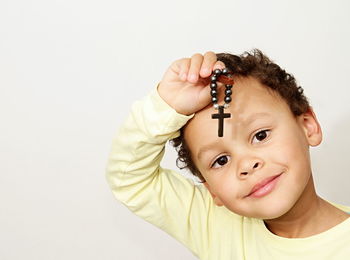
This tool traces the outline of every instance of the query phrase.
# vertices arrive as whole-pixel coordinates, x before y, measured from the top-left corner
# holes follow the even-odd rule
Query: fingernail
[[[216,69],[220,69],[221,70],[225,68],[225,67],[221,65],[217,65],[214,69],[215,70]]]
[[[204,74],[205,75],[209,73],[209,69],[207,68],[203,68],[202,71],[203,72],[200,74]]]
[[[191,74],[189,78],[190,81],[194,81],[193,82],[197,80],[197,78],[195,74]]]

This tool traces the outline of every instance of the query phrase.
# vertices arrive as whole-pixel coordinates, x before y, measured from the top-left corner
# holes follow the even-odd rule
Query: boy
[[[169,68],[156,90],[133,106],[132,114],[120,130],[114,141],[107,171],[107,178],[115,196],[134,213],[169,233],[185,245],[201,259],[348,259],[350,254],[350,230],[349,207],[327,202],[316,194],[311,169],[309,146],[317,146],[322,140],[321,128],[301,89],[296,86],[294,77],[272,62],[258,50],[240,56],[208,52],[204,55],[196,54],[189,58],[175,61]],[[218,122],[210,117],[217,111],[212,107],[209,80],[212,71],[226,67],[233,73],[234,85],[232,92],[232,102],[225,112],[229,112],[232,117],[224,119],[224,136],[219,138],[217,132]],[[179,159],[202,181],[204,185],[194,185],[191,181],[172,171],[159,167],[164,151],[164,144],[171,139],[179,152]],[[219,103],[223,103],[223,96],[219,94]]]

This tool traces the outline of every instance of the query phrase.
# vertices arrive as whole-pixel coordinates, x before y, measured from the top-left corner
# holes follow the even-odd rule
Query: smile
[[[250,197],[259,198],[264,196],[268,194],[274,189],[282,174],[282,173],[267,180],[266,180],[264,184],[257,186],[259,187],[254,187],[252,192],[245,197]]]

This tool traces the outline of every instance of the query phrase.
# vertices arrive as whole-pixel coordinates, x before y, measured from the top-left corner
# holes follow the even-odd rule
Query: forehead
[[[231,103],[229,108],[224,110],[227,113],[231,113],[231,118],[224,119],[224,138],[217,137],[218,120],[210,118],[212,114],[217,112],[211,104],[204,109],[196,113],[194,117],[190,120],[184,130],[184,137],[190,149],[194,153],[196,153],[195,149],[214,140],[221,142],[225,140],[225,136],[231,135],[236,133],[241,129],[248,126],[252,122],[285,115],[292,116],[292,114],[286,102],[276,93],[253,78],[236,78],[234,83]],[[218,103],[223,104],[222,100]]]

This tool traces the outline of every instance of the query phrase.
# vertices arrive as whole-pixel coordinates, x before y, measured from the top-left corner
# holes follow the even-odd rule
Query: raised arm
[[[175,74],[179,75],[185,71],[176,61],[168,70],[168,77],[175,78],[170,82],[167,78],[167,73],[158,88],[154,90],[147,96],[133,105],[131,113],[114,138],[107,169],[107,180],[116,198],[137,215],[164,230],[197,254],[199,248],[206,247],[209,232],[208,217],[212,203],[211,196],[203,185],[194,185],[193,181],[185,178],[172,170],[160,168],[160,163],[163,156],[166,142],[179,135],[179,130],[194,115],[192,114],[207,105],[205,98],[210,102],[210,96],[206,97],[204,93],[199,94],[206,86],[197,79],[196,83],[190,83],[185,79],[182,84],[176,84],[188,89],[176,89]],[[190,92],[194,95],[202,95],[202,98],[192,99],[199,101],[191,103],[192,109],[183,103],[187,97],[183,95]],[[161,97],[161,93],[165,93],[169,97]],[[165,91],[164,87],[168,87],[169,92]],[[212,71],[209,67],[209,76]],[[173,93],[171,99],[169,93]]]

